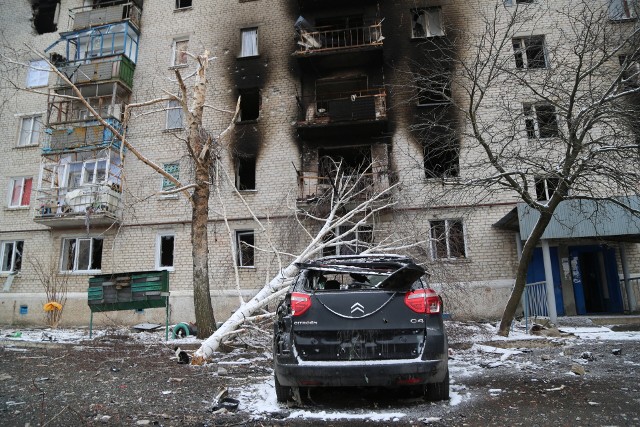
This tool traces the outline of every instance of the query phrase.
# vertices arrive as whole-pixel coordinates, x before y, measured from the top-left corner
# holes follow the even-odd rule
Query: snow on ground
[[[449,366],[451,378],[450,401],[440,403],[445,406],[456,406],[472,399],[472,394],[465,385],[465,378],[482,375],[483,371],[501,366],[510,366],[520,370],[534,371],[541,368],[536,364],[513,357],[525,351],[519,344],[539,340],[552,340],[559,339],[526,334],[523,327],[515,327],[508,337],[496,336],[496,325],[485,323],[446,322],[446,326],[453,348],[450,355]],[[400,408],[371,411],[367,409],[333,410],[306,408],[290,408],[277,402],[272,375],[256,377],[253,384],[229,391],[232,395],[237,396],[243,411],[257,418],[268,417],[273,414],[281,414],[290,419],[345,420],[380,421],[385,422],[400,421],[407,416]],[[92,339],[89,339],[89,328],[67,328],[59,329],[0,327],[0,340],[5,343],[15,341],[47,344],[52,343],[64,343],[88,346],[93,341],[125,336],[137,343],[165,343],[165,327],[149,332],[135,332],[129,328],[94,329]],[[605,327],[559,327],[560,331],[569,335],[563,338],[569,340],[640,341],[640,332],[617,332]],[[236,354],[232,352],[218,359],[218,364],[250,364],[259,359],[264,360],[265,354],[256,355],[256,358],[248,357],[246,353]],[[169,345],[198,344],[203,341],[193,336],[174,340],[169,331]],[[503,348],[492,345],[506,341],[514,341],[513,348]],[[496,397],[505,391],[498,389],[488,389],[489,394]],[[8,346],[4,349],[29,350],[25,348]]]

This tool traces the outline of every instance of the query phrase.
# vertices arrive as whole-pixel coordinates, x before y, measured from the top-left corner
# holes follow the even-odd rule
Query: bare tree
[[[396,184],[377,188],[366,172],[355,173],[342,167],[340,162],[333,162],[332,172],[329,177],[326,192],[317,195],[317,200],[303,210],[296,206],[291,206],[297,224],[302,231],[301,240],[307,241],[306,247],[294,255],[289,256],[292,260],[285,266],[251,299],[241,305],[217,331],[207,339],[195,353],[192,360],[192,364],[201,364],[206,362],[226,339],[243,331],[237,328],[248,321],[260,319],[274,314],[253,314],[273,302],[278,302],[285,294],[298,272],[297,264],[322,254],[324,250],[339,245],[355,246],[360,243],[354,236],[358,227],[368,223],[379,213],[395,206],[396,200],[392,197]],[[390,237],[361,251],[360,253],[390,251],[396,251],[412,247],[413,243],[408,243],[398,238]],[[275,245],[269,242],[270,247],[263,250],[277,252]],[[254,220],[264,229],[259,219],[253,214]],[[237,196],[242,198],[241,194],[237,192]]]
[[[42,54],[32,49],[32,51],[48,63],[54,73],[72,89],[75,96],[74,100],[82,103],[94,118],[113,133],[114,137],[122,142],[122,147],[126,147],[137,158],[177,187],[167,193],[182,192],[190,201],[192,210],[191,237],[193,264],[193,283],[195,314],[199,338],[209,337],[216,330],[216,322],[211,302],[209,276],[209,249],[207,227],[209,216],[210,187],[212,183],[217,148],[220,140],[234,125],[239,108],[239,99],[229,126],[222,132],[215,134],[207,130],[203,124],[203,112],[205,108],[206,94],[209,84],[207,80],[207,69],[212,59],[208,50],[197,56],[186,53],[197,61],[197,69],[191,77],[193,81],[192,87],[188,87],[179,69],[175,69],[175,76],[179,86],[179,94],[166,93],[164,96],[139,103],[126,105],[122,131],[117,129],[100,115],[84,97],[78,87],[73,84],[66,75]],[[169,99],[177,101],[182,109],[186,120],[186,137],[183,142],[194,171],[192,183],[185,184],[170,174],[140,151],[126,138],[126,126],[133,108],[164,102]]]
[[[624,20],[630,11],[615,11],[616,2],[580,0],[567,0],[560,2],[476,2],[468,7],[481,25],[449,29],[447,38],[423,43],[426,60],[411,64],[412,89],[423,99],[438,101],[439,106],[422,115],[413,130],[428,141],[425,145],[425,161],[457,158],[462,143],[465,152],[458,172],[457,165],[446,168],[440,176],[460,176],[447,187],[464,195],[471,202],[483,199],[508,200],[514,196],[540,215],[525,243],[516,271],[515,285],[503,313],[499,333],[506,336],[525,287],[528,267],[534,251],[561,202],[571,200],[590,200],[598,205],[605,202],[639,213],[623,196],[637,195],[639,180],[638,136],[640,34],[637,19]]]
[[[54,256],[48,262],[44,262],[37,258],[30,259],[29,263],[35,272],[38,280],[44,289],[46,297],[46,302],[44,305],[46,324],[55,329],[61,321],[64,309],[67,299],[69,275],[58,271],[57,264]]]

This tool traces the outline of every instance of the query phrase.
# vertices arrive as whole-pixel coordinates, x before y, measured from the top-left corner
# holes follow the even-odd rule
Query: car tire
[[[275,389],[277,400],[277,401],[281,403],[285,403],[290,400],[291,394],[291,387],[287,386],[282,386],[279,382],[277,377],[278,376],[274,374],[274,379]]]
[[[442,382],[427,384],[426,389],[425,395],[425,399],[429,401],[434,401],[449,400],[449,371],[447,370],[445,378]]]

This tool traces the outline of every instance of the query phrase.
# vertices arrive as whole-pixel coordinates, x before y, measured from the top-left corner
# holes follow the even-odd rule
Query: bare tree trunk
[[[208,177],[208,172],[199,166],[196,171],[196,180],[198,184],[192,196],[193,200],[191,233],[193,264],[193,280],[195,316],[198,329],[197,337],[203,339],[212,335],[216,328],[215,318],[211,302],[208,257],[209,253],[208,244],[208,206],[210,191],[207,181]]]
[[[516,310],[520,301],[525,288],[528,269],[534,250],[539,242],[542,235],[553,216],[551,212],[542,212],[531,234],[524,245],[517,271],[515,284],[502,316],[498,332],[498,335],[504,336],[508,336],[510,327],[515,315]]]

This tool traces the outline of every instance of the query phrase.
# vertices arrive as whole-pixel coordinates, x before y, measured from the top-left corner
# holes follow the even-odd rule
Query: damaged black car
[[[395,255],[355,255],[328,257],[299,264],[300,271],[284,300],[278,307],[274,330],[275,389],[278,401],[283,402],[293,398],[300,400],[300,390],[309,387],[324,387],[343,386],[405,388],[419,393],[429,400],[444,400],[449,398],[448,343],[442,316],[442,299],[426,285],[425,270],[409,258]]]

